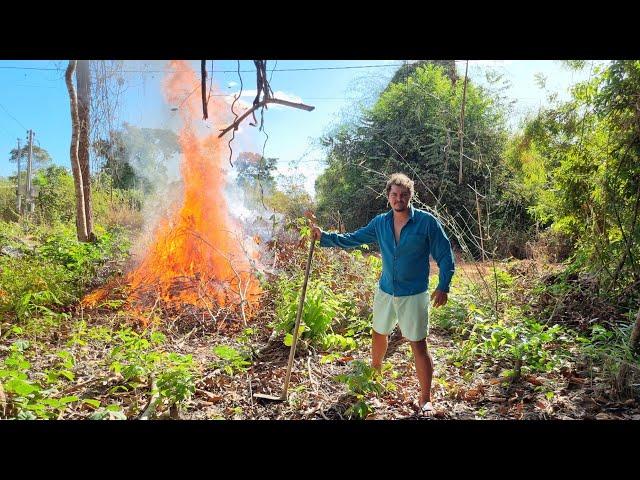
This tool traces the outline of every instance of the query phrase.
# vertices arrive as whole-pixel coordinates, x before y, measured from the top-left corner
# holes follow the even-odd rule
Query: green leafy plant
[[[193,359],[191,355],[183,355],[171,352],[166,355],[164,365],[158,376],[157,385],[160,397],[168,400],[169,404],[181,403],[189,399],[195,392],[195,367],[193,363]]]
[[[120,406],[116,405],[109,405],[105,407],[98,409],[91,414],[88,418],[90,420],[127,420],[126,415],[122,411]]]
[[[344,336],[339,334],[329,333],[323,337],[322,342],[322,347],[327,351],[336,350],[345,352],[357,349],[357,343],[353,338]]]
[[[104,232],[102,228],[96,225],[97,239],[96,243],[83,243],[77,241],[74,227],[65,225],[58,225],[50,228],[34,227],[32,247],[19,250],[19,255],[10,256],[0,255],[0,312],[12,312],[21,320],[47,315],[52,316],[64,306],[78,300],[84,292],[85,286],[93,281],[98,268],[110,259],[123,256],[128,244],[127,234],[118,231]],[[5,226],[0,221],[0,247]],[[12,239],[14,234],[13,230],[9,229]],[[16,242],[10,241],[11,246]]]
[[[47,378],[47,383],[54,384],[58,382],[61,376],[62,377],[70,381],[74,380],[75,376],[72,370],[75,364],[75,360],[72,354],[65,350],[62,350],[55,353],[61,360],[56,366],[56,368],[46,370]]]
[[[80,400],[75,396],[66,396],[59,398],[49,397],[51,391],[45,390],[36,382],[30,379],[28,373],[31,364],[25,358],[23,353],[29,346],[29,342],[20,340],[13,343],[10,348],[11,353],[0,365],[0,381],[2,381],[4,391],[9,395],[9,416],[19,419],[56,418],[65,410],[68,404]],[[69,358],[63,354],[63,363],[69,364]]]
[[[110,357],[112,362],[110,368],[117,374],[121,374],[126,382],[132,386],[136,386],[144,382],[147,377],[156,370],[162,359],[162,353],[156,349],[164,340],[164,335],[159,332],[152,332],[149,340],[129,328],[118,330],[117,334],[120,344],[113,348]]]
[[[381,375],[369,365],[360,360],[354,360],[349,365],[351,369],[348,373],[335,376],[334,380],[344,384],[348,387],[348,392],[355,400],[354,404],[350,406],[346,413],[351,418],[364,419],[373,412],[373,408],[367,403],[366,398],[371,395],[380,395],[386,390],[381,380]]]
[[[195,391],[195,366],[191,355],[184,355],[172,352],[161,351],[161,347],[166,341],[166,337],[163,333],[156,331],[146,331],[141,335],[128,328],[117,331],[117,336],[121,343],[111,351],[111,368],[115,373],[121,374],[126,383],[125,387],[119,384],[115,389],[131,387],[135,388],[146,383],[152,378],[151,385],[156,385],[151,394],[158,394],[155,404],[165,403],[169,405],[179,404],[189,399]]]
[[[302,313],[301,324],[305,327],[301,337],[321,345],[331,326],[340,306],[340,299],[325,283],[309,281]],[[278,321],[275,326],[276,330],[291,333],[295,324],[299,300],[300,289],[298,282],[294,282],[284,278],[279,284],[281,296],[281,300],[278,305],[277,310]]]
[[[245,372],[251,366],[250,357],[246,354],[239,351],[234,348],[227,345],[219,345],[213,348],[213,352],[219,359],[213,363],[214,368],[220,368],[227,374],[232,376],[236,374]]]

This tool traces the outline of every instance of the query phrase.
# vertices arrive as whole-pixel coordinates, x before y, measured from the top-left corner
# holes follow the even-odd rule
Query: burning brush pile
[[[214,321],[223,310],[225,317],[234,316],[245,324],[255,312],[261,293],[258,281],[254,274],[259,258],[256,241],[244,234],[240,222],[230,215],[231,206],[226,203],[224,165],[226,161],[227,143],[213,134],[198,133],[194,120],[200,115],[197,95],[191,95],[184,101],[185,92],[192,92],[200,83],[194,72],[185,61],[174,61],[169,65],[174,72],[165,81],[165,95],[170,104],[182,104],[179,111],[183,125],[178,137],[182,153],[180,166],[183,183],[183,193],[181,201],[171,207],[170,214],[159,222],[154,231],[148,247],[136,262],[136,266],[117,284],[113,282],[85,297],[82,303],[85,308],[96,308],[115,295],[124,301],[124,307],[145,324],[148,316],[144,314],[160,305],[164,311],[172,309],[184,309],[201,312]],[[214,125],[223,124],[229,107],[219,96],[211,96],[210,112]]]

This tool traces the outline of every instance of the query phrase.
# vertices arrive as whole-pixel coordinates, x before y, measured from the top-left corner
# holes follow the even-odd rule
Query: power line
[[[13,140],[14,136],[15,135],[10,134],[4,127],[0,127],[0,130]]]
[[[32,84],[16,84],[18,83],[12,85],[15,87],[21,87],[38,88],[42,88],[55,89],[59,88],[57,86]]]
[[[289,68],[273,69],[272,72],[276,71],[281,72],[308,71],[333,70],[361,69],[370,68],[400,67],[404,64],[380,64],[378,65],[357,65],[345,66],[323,67]],[[63,71],[66,69],[60,68],[32,67],[4,66],[0,66],[0,69],[27,70],[46,71]],[[122,72],[129,73],[181,73],[188,72],[188,70],[133,70],[123,69]],[[207,72],[208,74],[221,73],[238,73],[238,70],[212,70]],[[241,70],[240,73],[254,73],[256,70]]]
[[[63,69],[59,68],[55,68],[33,67],[27,67],[7,66],[0,66],[0,69],[7,69],[24,70],[28,70],[49,71],[62,71]]]
[[[0,107],[15,121],[25,130],[29,130],[23,125],[1,104],[0,103]]]
[[[358,98],[335,97],[304,97],[304,100],[348,100],[346,101],[353,100],[358,100]],[[235,96],[238,92],[234,93],[220,94],[212,94],[209,96],[216,97],[231,97]],[[255,95],[244,95],[242,97],[249,98]],[[279,97],[274,95],[274,98],[281,98]]]

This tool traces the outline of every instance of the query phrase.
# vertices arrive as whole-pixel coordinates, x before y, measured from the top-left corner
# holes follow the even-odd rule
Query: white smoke
[[[139,137],[125,139],[128,155],[127,159],[137,175],[151,186],[151,192],[146,195],[142,210],[145,221],[142,233],[133,250],[134,256],[142,256],[148,249],[156,229],[162,220],[171,220],[182,204],[184,193],[184,185],[180,170],[180,165],[183,159],[181,150],[167,158],[159,149],[150,148],[146,155],[140,155]],[[223,149],[221,155],[225,156],[215,163],[222,165],[226,181],[225,191],[221,192],[225,197],[229,215],[241,223],[243,231],[236,236],[249,256],[257,248],[261,261],[255,266],[262,271],[262,264],[271,266],[273,253],[267,244],[273,240],[275,234],[282,225],[283,216],[265,208],[261,205],[251,205],[243,191],[236,183],[237,170],[228,164],[228,149]],[[141,109],[141,121],[136,123],[135,128],[156,128],[169,130],[178,135],[183,126],[181,112],[184,105],[170,105],[165,103],[161,108],[148,108],[156,115],[144,114]],[[235,133],[235,137],[231,146],[234,153],[234,164],[239,152],[256,150],[251,147],[256,128],[243,128],[250,119],[246,119]],[[211,122],[193,119],[192,128],[199,137],[214,134],[219,127]],[[236,113],[252,107],[251,102],[256,93],[255,89],[242,91],[242,96],[235,104]],[[302,102],[299,97],[278,91],[273,96],[294,102]],[[230,106],[239,91],[224,97],[225,102]],[[225,144],[232,138],[230,133],[220,140]],[[185,100],[190,101],[189,92],[185,92]],[[160,69],[154,62],[149,68]],[[229,111],[229,124],[234,119]],[[161,91],[162,87],[159,81],[157,85]],[[276,104],[268,108],[277,108]]]

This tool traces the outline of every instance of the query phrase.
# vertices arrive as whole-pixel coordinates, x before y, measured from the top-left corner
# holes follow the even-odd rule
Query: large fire
[[[246,241],[239,222],[230,215],[230,209],[235,207],[226,203],[224,166],[227,159],[227,140],[217,138],[217,127],[228,121],[229,107],[220,96],[210,96],[209,115],[213,123],[212,134],[199,134],[193,121],[202,115],[200,95],[190,95],[185,101],[185,96],[199,88],[200,81],[186,61],[171,61],[170,68],[174,71],[165,79],[164,90],[169,105],[180,105],[179,112],[183,125],[178,137],[182,153],[180,165],[184,191],[181,205],[174,208],[172,216],[161,221],[155,229],[151,243],[137,268],[128,274],[129,294],[128,303],[135,308],[160,299],[166,304],[178,306],[186,303],[209,309],[214,303],[221,307],[235,307],[246,317],[250,316],[260,291],[257,279],[251,274],[252,264],[258,257],[255,241]],[[85,299],[85,303],[95,303],[99,294]]]

